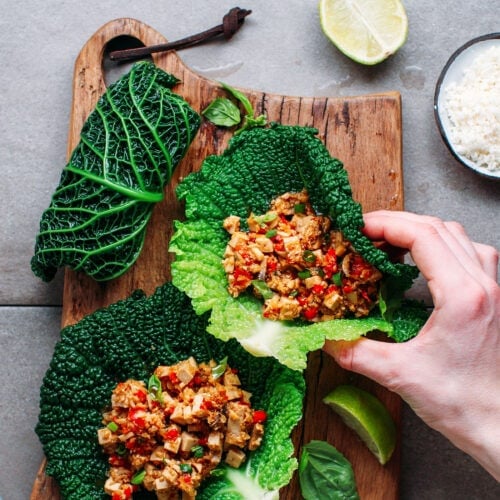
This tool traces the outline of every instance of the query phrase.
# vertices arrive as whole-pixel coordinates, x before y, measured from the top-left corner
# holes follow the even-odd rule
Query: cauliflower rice
[[[492,172],[500,171],[500,47],[492,46],[476,57],[471,65],[466,69],[460,82],[451,82],[445,90],[444,98],[445,108],[451,123],[450,134],[450,139],[455,147],[456,152],[468,159],[479,167]]]

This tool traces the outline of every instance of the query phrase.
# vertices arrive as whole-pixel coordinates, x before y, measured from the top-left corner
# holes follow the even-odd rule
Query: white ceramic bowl
[[[455,51],[451,56],[444,67],[438,79],[435,90],[434,99],[434,109],[435,119],[441,135],[445,143],[452,154],[460,163],[480,174],[489,178],[496,179],[500,179],[500,169],[492,171],[478,165],[458,152],[451,139],[450,129],[452,125],[445,106],[444,92],[448,85],[453,82],[459,83],[462,78],[464,70],[469,67],[476,57],[483,51],[492,46],[500,46],[500,32],[481,36],[473,39],[466,43]]]

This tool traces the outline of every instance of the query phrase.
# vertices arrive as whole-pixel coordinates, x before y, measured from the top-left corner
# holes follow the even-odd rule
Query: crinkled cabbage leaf
[[[401,293],[410,287],[419,270],[413,266],[392,262],[384,252],[376,247],[361,232],[363,222],[361,206],[353,200],[347,174],[341,162],[330,155],[313,128],[272,124],[269,128],[252,129],[234,137],[224,153],[207,157],[199,171],[189,175],[177,187],[177,196],[185,201],[186,221],[177,221],[169,249],[177,256],[172,265],[172,282],[191,297],[195,311],[200,314],[210,311],[209,331],[220,339],[227,340],[235,337],[248,350],[256,356],[273,356],[292,369],[303,369],[306,365],[307,353],[322,347],[326,339],[353,340],[373,330],[383,331],[397,340],[410,338],[417,333],[424,320],[422,315],[412,322],[406,315],[404,322],[396,320],[405,303],[385,297],[383,305],[391,305],[391,311],[385,311],[384,317],[375,308],[367,318],[339,319],[318,323],[273,321],[263,318],[261,301],[249,294],[244,294],[234,299],[227,291],[227,280],[222,264],[223,254],[230,237],[223,227],[223,220],[230,215],[242,217],[242,227],[250,212],[263,215],[268,209],[272,200],[285,192],[307,190],[311,202],[317,213],[327,214],[360,254],[381,271],[390,285],[383,288]]]
[[[45,281],[51,281],[59,267],[67,266],[75,270],[80,270],[99,281],[109,280],[123,274],[136,260],[142,250],[146,227],[155,203],[162,200],[164,187],[170,180],[173,171],[187,150],[200,124],[200,117],[183,98],[170,90],[179,80],[148,62],[135,63],[129,72],[109,87],[87,119],[82,129],[80,139],[61,175],[59,185],[53,195],[49,206],[42,215],[31,265],[33,273]]]
[[[257,358],[250,355],[236,341],[222,342],[206,332],[207,315],[198,315],[193,311],[189,298],[168,282],[148,298],[138,290],[129,298],[87,316],[78,323],[63,329],[40,391],[40,413],[36,431],[42,444],[48,463],[46,471],[58,481],[63,498],[74,500],[107,498],[103,488],[107,467],[107,457],[103,454],[97,438],[97,429],[102,426],[102,410],[110,404],[112,391],[118,382],[131,378],[147,381],[156,366],[174,364],[193,355],[197,361],[221,360],[227,355],[229,365],[237,369],[243,387],[252,393],[252,406],[266,410],[265,435],[261,447],[250,453],[246,463],[238,470],[221,464],[219,473],[206,479],[198,493],[198,499],[265,499],[278,498],[278,490],[289,482],[297,465],[290,434],[301,417],[305,383],[301,373],[287,368],[271,358]]]

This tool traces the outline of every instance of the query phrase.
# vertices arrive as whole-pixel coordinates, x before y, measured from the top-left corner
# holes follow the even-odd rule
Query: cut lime
[[[346,55],[357,62],[367,65],[374,65],[384,60],[397,51],[406,41],[408,30],[408,19],[403,5],[400,0],[320,0],[319,6],[321,27],[328,38]]]
[[[385,464],[390,458],[395,448],[397,437],[397,432],[395,422],[384,404],[375,396],[357,387],[349,385],[341,385],[328,394],[322,401],[327,404],[339,415],[346,425],[353,429],[376,457],[381,464]]]

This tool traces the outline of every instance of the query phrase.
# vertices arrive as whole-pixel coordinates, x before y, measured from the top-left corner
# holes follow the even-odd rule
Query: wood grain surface
[[[319,135],[332,155],[342,160],[348,172],[355,199],[362,204],[364,211],[379,209],[403,209],[401,109],[400,95],[396,92],[352,97],[306,97],[284,96],[240,88],[248,96],[258,112],[266,114],[269,121],[317,127]],[[186,156],[178,167],[170,184],[166,189],[164,201],[156,206],[148,227],[145,246],[139,259],[125,275],[108,283],[98,283],[80,273],[66,269],[64,279],[62,326],[73,324],[89,313],[126,297],[134,290],[140,288],[149,294],[170,278],[170,256],[167,250],[173,220],[183,218],[183,210],[173,194],[180,177],[198,169],[206,155],[222,153],[232,133],[204,121]],[[380,499],[389,500],[397,498],[400,467],[400,442],[389,464],[381,466],[350,429],[346,428],[331,410],[322,403],[322,398],[339,383],[347,381],[371,391],[385,402],[399,426],[401,419],[401,402],[397,396],[365,378],[342,371],[328,356],[319,351],[310,354],[306,372],[307,386],[304,415],[293,436],[298,457],[302,444],[314,439],[326,440],[338,448],[352,463],[361,500]],[[73,97],[68,140],[68,157],[78,142],[82,125],[106,87],[104,65],[106,50],[111,42],[116,43],[125,36],[138,40],[146,46],[165,42],[165,37],[138,20],[123,18],[111,21],[99,29],[83,47],[75,62],[73,82]],[[154,55],[152,59],[157,65],[178,78],[180,82],[173,90],[184,97],[199,113],[218,95],[224,95],[218,84],[196,74],[187,67],[175,52]],[[31,499],[60,499],[56,483],[45,474],[45,460],[35,478]],[[281,491],[280,499],[295,500],[301,497],[296,473],[289,486]]]

